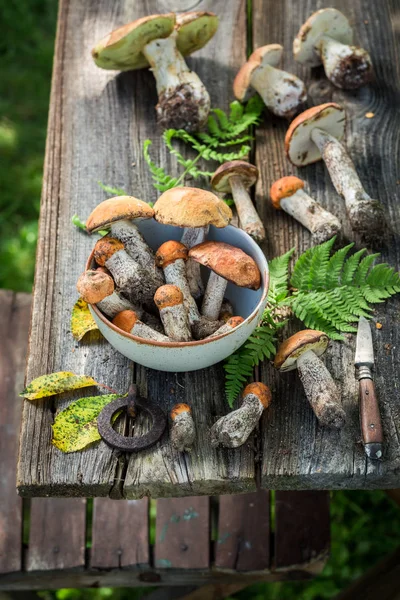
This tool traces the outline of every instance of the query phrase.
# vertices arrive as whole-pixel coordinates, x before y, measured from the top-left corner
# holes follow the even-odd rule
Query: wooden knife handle
[[[360,397],[360,417],[361,429],[364,443],[366,444],[374,442],[381,443],[383,442],[383,433],[379,409],[378,402],[376,395],[374,382],[370,379],[366,378],[359,381]]]

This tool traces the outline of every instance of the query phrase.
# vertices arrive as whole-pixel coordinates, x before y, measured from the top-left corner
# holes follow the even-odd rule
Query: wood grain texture
[[[253,0],[253,47],[279,42],[285,49],[283,67],[302,78],[308,87],[308,106],[334,100],[345,107],[347,116],[346,143],[366,190],[383,203],[394,231],[382,252],[382,260],[399,269],[399,213],[398,204],[400,192],[398,166],[400,118],[397,108],[399,101],[399,60],[393,27],[398,27],[400,3],[346,2],[342,0],[307,0],[301,3],[291,0],[280,2]],[[270,364],[261,367],[262,379],[272,387],[274,401],[262,420],[262,486],[271,489],[383,488],[397,485],[400,475],[400,445],[399,432],[400,400],[396,391],[399,385],[400,372],[397,351],[399,344],[399,300],[393,299],[377,309],[373,322],[382,322],[382,329],[373,331],[376,359],[375,380],[383,423],[386,451],[385,460],[379,464],[367,461],[362,447],[358,411],[358,386],[354,376],[355,335],[347,335],[343,343],[332,343],[326,355],[326,363],[342,392],[342,401],[347,417],[347,425],[339,432],[320,427],[306,399],[296,372],[278,375]],[[274,181],[285,175],[294,174],[304,179],[312,197],[342,220],[345,238],[353,239],[346,217],[344,203],[334,190],[323,162],[300,169],[293,168],[284,155],[283,142],[288,123],[267,113],[263,125],[257,129],[255,160],[262,167],[256,191],[256,203],[267,229],[267,241],[263,247],[269,259],[294,247],[297,254],[310,246],[310,234],[286,214],[273,209],[268,200],[269,188]],[[291,53],[292,41],[300,26],[313,11],[328,6],[336,7],[348,16],[354,28],[356,41],[370,51],[375,69],[375,81],[370,85],[355,91],[345,91],[333,87],[325,77],[321,68],[311,70],[296,63]],[[287,335],[303,328],[300,323],[292,323]],[[374,112],[374,119],[365,119],[366,112]]]
[[[21,570],[22,548],[22,501],[17,496],[15,488],[16,466],[18,447],[18,436],[21,414],[21,399],[18,394],[23,387],[23,377],[26,355],[30,314],[31,296],[27,294],[18,294],[0,289],[0,379],[2,383],[0,390],[0,490],[0,574]]]

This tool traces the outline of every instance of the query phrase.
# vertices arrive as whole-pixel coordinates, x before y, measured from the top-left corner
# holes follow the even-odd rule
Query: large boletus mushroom
[[[143,312],[139,306],[133,304],[125,298],[116,290],[114,281],[110,275],[98,269],[94,270],[88,270],[81,274],[77,282],[77,289],[83,300],[89,304],[95,304],[107,317],[114,318],[120,312],[126,310],[135,310],[140,316]]]
[[[244,102],[252,95],[258,92],[268,109],[275,115],[288,118],[292,117],[297,111],[299,106],[307,99],[305,86],[302,80],[292,74],[277,68],[281,61],[284,48],[278,44],[271,44],[259,48],[253,52],[237,74],[233,86],[234,95],[239,101]]]
[[[369,82],[372,77],[372,64],[368,52],[362,48],[353,46],[353,31],[348,20],[345,15],[335,8],[327,8],[315,11],[302,26],[293,43],[293,51],[295,59],[302,64],[310,67],[314,67],[323,64],[327,78],[337,87],[347,89],[359,88]]]
[[[344,109],[336,103],[326,103],[306,110],[295,118],[288,129],[285,139],[285,150],[290,161],[295,165],[301,167],[323,159],[328,170],[333,184],[337,192],[344,198],[348,216],[352,228],[368,240],[372,242],[380,239],[386,227],[382,205],[376,200],[371,199],[364,189],[355,169],[354,165],[345,148],[340,141],[344,137],[346,116]]]
[[[158,102],[156,109],[158,122],[164,128],[184,129],[191,132],[199,130],[206,122],[210,107],[210,100],[208,92],[196,73],[189,69],[182,56],[188,55],[204,46],[216,32],[218,25],[218,17],[210,12],[192,12],[181,15],[177,20],[174,13],[146,16],[119,28],[108,35],[97,44],[91,53],[95,62],[100,68],[120,70],[133,70],[150,67],[156,81],[158,96]]]
[[[286,372],[297,368],[306,395],[316,416],[322,425],[341,429],[345,422],[345,413],[340,401],[340,393],[329,371],[319,357],[324,353],[329,343],[329,337],[323,332],[315,330],[302,330],[290,337],[279,346],[273,365],[281,372]]]

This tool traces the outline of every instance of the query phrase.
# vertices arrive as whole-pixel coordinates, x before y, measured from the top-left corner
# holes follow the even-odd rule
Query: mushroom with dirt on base
[[[304,181],[294,176],[286,176],[274,182],[270,190],[270,197],[273,207],[278,210],[283,210],[288,214],[298,221],[311,232],[313,244],[321,244],[336,235],[341,229],[341,224],[338,218],[324,208],[304,191]]]
[[[93,60],[101,68],[125,71],[150,67],[156,81],[158,97],[158,103],[156,107],[158,123],[164,128],[184,129],[190,132],[198,131],[206,122],[210,108],[210,97],[205,87],[195,72],[189,69],[183,57],[203,47],[214,35],[218,26],[218,18],[213,12],[194,12],[181,15],[177,19],[174,13],[146,16],[119,28],[109,34],[98,43],[92,51]]]
[[[367,51],[362,48],[353,46],[353,31],[348,20],[345,15],[335,8],[324,8],[313,13],[300,29],[293,43],[294,58],[303,65],[313,67],[323,64],[326,76],[335,86],[345,89],[353,89],[358,88],[366,84],[371,80],[373,71],[370,57]]]
[[[134,310],[141,314],[142,312],[141,308],[133,304],[125,298],[116,290],[114,281],[110,275],[97,269],[95,270],[88,270],[81,274],[77,282],[77,290],[85,302],[95,305],[107,316],[111,318],[115,317],[118,313],[124,310]]]
[[[340,401],[340,392],[328,370],[319,357],[324,353],[329,343],[329,337],[323,332],[315,330],[302,330],[290,337],[280,345],[274,360],[274,366],[281,372],[286,372],[297,368],[306,396],[310,403],[313,410],[321,425],[334,428],[340,428],[344,426],[346,418],[345,412]]]
[[[174,405],[170,413],[172,424],[170,435],[172,445],[177,451],[181,452],[190,450],[195,440],[196,432],[190,406],[184,403],[180,403],[175,405]]]
[[[226,334],[226,333],[230,333],[230,332],[244,321],[243,317],[239,316],[235,316],[230,318],[222,325],[222,326],[213,333],[205,338],[207,339]]]
[[[223,164],[217,169],[212,177],[211,182],[212,187],[218,192],[223,193],[231,193],[237,210],[240,222],[240,227],[258,243],[263,241],[266,236],[265,229],[247,190],[255,184],[258,178],[258,168],[245,161],[235,160]]]
[[[135,311],[129,310],[124,310],[117,314],[112,321],[113,325],[124,331],[141,338],[159,342],[170,342],[171,340],[166,336],[150,327],[141,321],[140,320],[138,315]]]
[[[233,88],[235,97],[241,102],[247,101],[253,95],[258,92],[268,109],[274,114],[281,117],[291,118],[297,111],[299,107],[307,98],[305,86],[302,80],[292,74],[277,68],[281,61],[284,48],[278,44],[271,44],[256,49],[251,55],[235,77]]]
[[[182,291],[175,285],[167,284],[159,288],[154,295],[154,301],[160,313],[160,317],[166,333],[171,341],[186,342],[192,340],[191,332],[187,310],[185,306]]]
[[[352,228],[367,240],[371,242],[381,240],[386,226],[383,207],[377,200],[371,199],[363,187],[355,169],[354,165],[345,148],[340,142],[344,135],[345,129],[345,110],[336,103],[326,103],[309,109],[297,116],[291,124],[285,136],[285,148],[288,159],[296,166],[305,166],[323,159],[327,168],[336,191],[344,198],[348,217]]]

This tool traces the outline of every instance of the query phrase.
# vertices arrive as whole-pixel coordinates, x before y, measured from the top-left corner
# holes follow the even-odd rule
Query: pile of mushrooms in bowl
[[[268,285],[268,265],[262,250],[247,233],[228,224],[233,216],[227,204],[211,192],[195,188],[183,187],[169,190],[160,196],[153,208],[137,198],[126,196],[111,198],[99,204],[89,216],[86,225],[89,232],[108,229],[109,233],[97,241],[88,259],[85,272],[79,277],[77,288],[82,298],[88,302],[90,310],[101,332],[111,345],[128,358],[147,367],[167,371],[189,371],[208,367],[226,358],[244,343],[259,323],[267,301]]]

